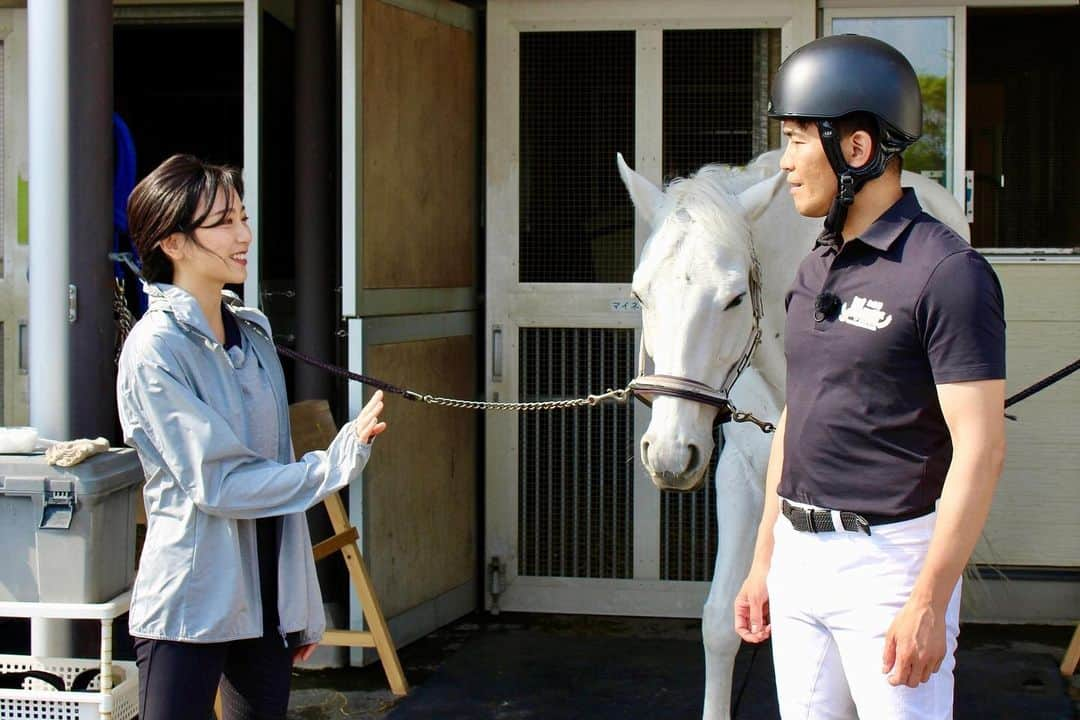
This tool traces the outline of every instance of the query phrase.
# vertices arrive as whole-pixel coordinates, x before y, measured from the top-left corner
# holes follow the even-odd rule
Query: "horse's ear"
[[[751,186],[738,195],[738,200],[745,210],[749,221],[752,222],[758,219],[769,205],[784,181],[785,173],[780,172]]]
[[[654,222],[663,199],[663,192],[643,176],[637,173],[626,164],[621,153],[617,153],[617,162],[619,173],[637,211],[650,228],[655,228]]]

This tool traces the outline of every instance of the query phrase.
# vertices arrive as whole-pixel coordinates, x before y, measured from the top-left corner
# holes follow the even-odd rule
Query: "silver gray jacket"
[[[356,478],[369,457],[370,446],[358,441],[354,420],[343,427],[327,451],[311,452],[294,463],[284,379],[266,316],[242,305],[234,293],[223,293],[223,299],[269,377],[276,400],[281,435],[275,460],[259,457],[245,445],[249,426],[240,385],[225,349],[217,342],[197,301],[187,292],[170,284],[147,285],[150,307],[128,336],[120,360],[117,385],[118,408],[126,443],[137,450],[145,475],[144,498],[148,526],[131,600],[130,633],[138,637],[205,643],[260,637],[264,629],[259,585],[255,518],[284,515],[278,562],[279,631],[284,635],[296,633],[300,643],[318,642],[326,626],[304,511]]]

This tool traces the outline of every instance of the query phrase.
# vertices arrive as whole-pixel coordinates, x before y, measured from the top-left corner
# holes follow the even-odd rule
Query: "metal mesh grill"
[[[630,578],[633,572],[633,490],[634,460],[633,403],[552,412],[521,414],[519,429],[519,571],[522,575],[606,578]],[[527,328],[520,330],[519,365],[522,401],[552,400],[583,396],[595,390],[624,386],[633,376],[636,351],[633,330],[566,328]]]
[[[663,174],[665,180],[691,174],[706,163],[743,164],[778,143],[778,132],[771,132],[766,115],[770,79],[779,59],[779,30],[668,30],[663,33]]]
[[[716,507],[715,473],[723,440],[721,431],[718,427],[714,432],[715,449],[710,460],[705,482],[700,489],[692,493],[665,492],[661,494],[661,515],[660,532],[661,542],[660,565],[660,578],[664,580],[693,581],[708,581],[712,579],[717,549],[718,529]]]
[[[634,263],[634,211],[615,168],[616,151],[631,159],[634,151],[635,33],[621,32],[546,32],[521,34],[520,73],[520,282],[630,282]]]

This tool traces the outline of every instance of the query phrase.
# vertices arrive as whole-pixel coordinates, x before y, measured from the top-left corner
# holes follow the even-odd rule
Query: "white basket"
[[[100,677],[91,682],[89,692],[60,692],[47,683],[33,678],[24,681],[23,689],[0,689],[0,720],[99,720],[105,697],[100,692]],[[61,677],[67,687],[77,675],[87,669],[100,667],[100,661],[96,659],[37,658],[19,655],[0,655],[0,672],[14,672],[28,670],[42,670]],[[113,661],[114,686],[110,697],[113,720],[130,720],[138,714],[138,677],[135,662]]]

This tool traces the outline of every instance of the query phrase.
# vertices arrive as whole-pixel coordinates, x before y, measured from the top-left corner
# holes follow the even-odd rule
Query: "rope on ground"
[[[754,644],[749,662],[738,691],[736,695],[731,714],[731,718],[737,718],[739,707],[751,675],[754,662],[761,646],[759,642],[758,644]]]

